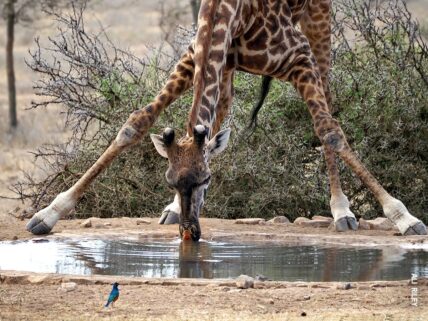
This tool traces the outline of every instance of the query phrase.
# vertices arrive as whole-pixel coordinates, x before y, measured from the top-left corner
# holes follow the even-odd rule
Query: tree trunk
[[[7,0],[5,5],[5,9],[7,26],[7,32],[6,55],[6,64],[7,74],[8,88],[9,108],[10,126],[12,130],[17,127],[16,95],[15,79],[14,62],[13,52],[14,38],[15,14],[15,10],[14,5],[17,0]]]
[[[190,0],[190,2],[192,10],[193,21],[195,25],[197,25],[198,19],[198,15],[200,7],[200,0]]]

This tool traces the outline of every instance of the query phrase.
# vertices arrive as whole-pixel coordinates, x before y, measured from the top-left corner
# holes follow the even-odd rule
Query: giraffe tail
[[[196,124],[204,88],[204,76],[210,52],[215,16],[220,0],[202,0],[199,13],[197,34],[196,35],[194,48],[195,52],[194,59],[195,66],[194,73],[194,92],[189,124],[188,125],[188,133],[191,137],[193,134],[193,128]]]
[[[257,126],[257,116],[259,111],[263,105],[266,97],[269,92],[270,88],[271,82],[273,78],[269,76],[263,76],[260,93],[259,99],[257,103],[253,108],[251,112],[250,121],[250,122],[247,128],[249,130],[254,130]]]

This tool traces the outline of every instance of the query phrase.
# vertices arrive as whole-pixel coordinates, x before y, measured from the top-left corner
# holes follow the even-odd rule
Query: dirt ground
[[[82,277],[65,275],[41,274],[11,271],[0,271],[0,320],[230,320],[411,320],[428,320],[428,279],[418,279],[418,307],[411,305],[411,287],[409,280],[393,281],[353,282],[348,290],[344,289],[345,282],[256,282],[253,289],[237,289],[234,280],[176,279],[157,279],[105,276]],[[316,243],[343,245],[399,245],[408,244],[428,245],[428,236],[396,236],[394,231],[363,231],[340,233],[324,228],[300,227],[293,224],[274,224],[256,225],[236,224],[232,221],[215,219],[201,219],[204,240],[252,240],[307,244]],[[126,218],[94,219],[92,228],[81,227],[82,220],[61,220],[48,238],[78,235],[97,237],[134,236],[141,240],[145,238],[178,236],[178,225],[157,225],[156,219],[145,219],[150,223],[137,225],[137,219]],[[35,237],[24,230],[26,221],[22,221],[10,216],[8,220],[3,219],[0,223],[3,227],[0,232],[0,240],[29,239]],[[116,281],[121,284],[121,296],[114,309],[104,309],[102,305],[110,290],[111,283]],[[77,282],[77,288],[69,293],[60,290],[62,282]]]

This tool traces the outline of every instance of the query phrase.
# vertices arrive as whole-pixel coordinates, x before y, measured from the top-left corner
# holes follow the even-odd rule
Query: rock
[[[393,229],[394,228],[394,224],[387,218],[381,217],[379,217],[373,220],[366,220],[367,224],[369,225],[371,230],[381,230],[388,231]]]
[[[63,282],[65,283],[61,283],[61,285],[60,290],[65,292],[69,292],[74,291],[77,287],[77,283],[73,282]]]
[[[336,287],[336,289],[343,290],[348,290],[352,288],[352,287],[351,283],[345,283],[343,284],[338,284]]]
[[[39,274],[41,275],[29,275],[27,279],[30,284],[40,284],[45,282],[48,278],[48,276],[43,274]]]
[[[81,223],[81,227],[88,228],[92,227],[92,218],[89,218],[87,219]]]
[[[328,228],[330,226],[331,222],[326,220],[312,220],[308,222],[303,222],[303,226],[307,226],[317,228]]]
[[[18,236],[15,235],[15,237],[14,235],[12,239],[14,240],[18,240],[19,239]]]
[[[109,227],[113,225],[109,222],[107,222],[103,224],[105,227]]]
[[[305,300],[309,300],[312,298],[308,295],[306,295],[302,298]]]
[[[303,222],[308,222],[311,220],[305,217],[299,217],[295,219],[293,223],[297,225],[302,225]]]
[[[137,218],[136,223],[138,225],[146,224],[150,224],[152,223],[148,220],[140,218]]]
[[[245,275],[241,275],[237,278],[236,285],[239,289],[244,289],[253,288],[254,286],[254,280],[252,277]]]
[[[275,302],[273,298],[265,298],[267,299],[262,299],[262,302],[266,304],[273,305],[274,305]]]
[[[283,216],[277,216],[273,218],[268,221],[269,223],[282,224],[286,224],[290,223],[289,219],[287,217]]]
[[[363,230],[370,230],[370,225],[365,219],[361,218],[359,220],[359,224],[358,229]]]
[[[392,221],[387,218],[381,217],[379,217],[374,220],[373,221],[373,225],[374,229],[391,230],[392,230],[396,227],[395,226],[392,222]]]
[[[302,311],[300,315],[301,316],[307,316],[307,313],[304,311]]]
[[[328,221],[330,224],[333,220],[333,218],[331,217],[316,215],[312,217],[312,220],[319,221],[323,220],[324,221]]]
[[[265,276],[261,274],[258,274],[255,276],[255,280],[263,282],[266,281],[270,280]]]
[[[310,220],[310,219],[303,217],[299,217],[293,222],[297,225],[305,227],[311,227],[320,228],[329,227],[329,226],[331,223],[331,221],[324,219],[318,219],[320,220],[314,219]]]
[[[366,284],[361,284],[357,286],[357,290],[370,290],[370,286]]]
[[[27,208],[22,211],[21,216],[22,219],[26,218],[30,218],[37,212],[36,209],[30,206],[30,207]]]
[[[235,224],[243,224],[256,225],[262,223],[260,222],[265,222],[265,220],[261,218],[246,218],[244,219],[239,219],[235,220]]]

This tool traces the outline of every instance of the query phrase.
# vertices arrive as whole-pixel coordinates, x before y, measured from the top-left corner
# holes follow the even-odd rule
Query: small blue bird
[[[118,300],[119,296],[119,288],[118,290],[119,283],[115,282],[112,289],[106,304],[105,305],[106,309],[110,304],[111,302],[112,306],[113,308],[114,306],[114,302]]]

